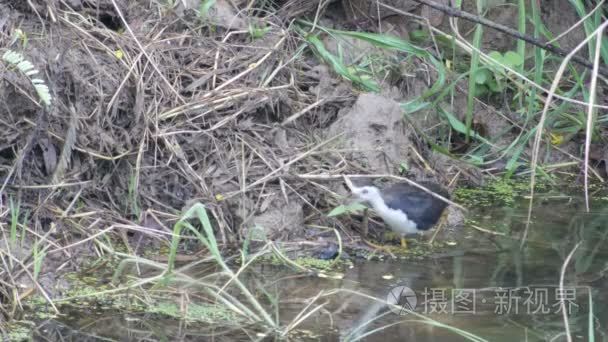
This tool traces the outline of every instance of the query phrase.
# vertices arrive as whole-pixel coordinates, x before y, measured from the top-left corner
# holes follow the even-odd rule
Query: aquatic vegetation
[[[239,317],[235,313],[224,306],[220,305],[189,303],[184,307],[180,307],[177,303],[166,301],[158,301],[147,306],[143,313],[152,313],[190,322],[218,323],[229,324],[239,324]]]
[[[26,325],[25,322],[17,322],[13,323],[7,325],[2,329],[8,333],[4,336],[10,341],[28,341],[32,340],[34,327],[32,323]]]
[[[517,199],[529,195],[529,182],[525,179],[495,179],[482,186],[468,187],[465,186],[457,188],[454,192],[454,196],[456,201],[470,208],[481,206],[489,207],[499,205],[505,205],[510,206],[514,205]],[[547,182],[536,182],[536,189],[541,192],[549,190],[552,186]]]

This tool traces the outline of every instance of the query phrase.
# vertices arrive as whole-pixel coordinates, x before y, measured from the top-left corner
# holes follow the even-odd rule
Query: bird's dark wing
[[[443,211],[447,207],[447,203],[418,188],[405,183],[399,183],[393,185],[382,191],[382,197],[386,204],[390,208],[403,211],[409,217],[407,218],[417,223],[417,229],[426,230],[435,225],[441,216]],[[449,198],[448,193],[438,185],[433,183],[421,183],[419,184],[444,197]]]

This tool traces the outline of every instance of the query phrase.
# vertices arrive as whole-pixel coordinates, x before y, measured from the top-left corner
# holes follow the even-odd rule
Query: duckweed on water
[[[484,186],[480,187],[460,187],[454,191],[454,200],[466,207],[481,207],[514,206],[518,200],[529,195],[530,189],[530,183],[529,179],[512,180],[499,179],[488,183]],[[535,192],[537,196],[545,193],[556,192],[560,194],[582,194],[584,190],[582,182],[573,176],[561,180],[558,185],[553,184],[550,179],[538,178],[535,187]],[[608,200],[608,196],[598,196],[598,191],[604,190],[604,185],[593,179],[588,188],[590,192],[595,192],[595,199]]]
[[[148,313],[160,314],[161,315],[178,319],[182,319],[191,322],[209,323],[226,322],[232,322],[237,323],[239,320],[233,311],[228,310],[226,307],[219,305],[204,305],[192,303],[189,303],[183,311],[176,303],[170,302],[159,302],[151,306],[145,311]]]
[[[298,257],[292,260],[296,264],[304,268],[312,270],[329,272],[330,271],[339,271],[346,267],[351,266],[352,262],[346,259],[333,259],[325,260],[307,256],[308,257]],[[269,264],[277,266],[286,266],[285,262],[276,256],[273,255],[268,258],[260,258],[261,264]]]
[[[7,337],[9,341],[28,341],[32,340],[33,326],[26,326],[26,322],[18,322],[20,323],[10,324],[4,328],[8,331]]]
[[[332,271],[340,269],[345,266],[352,264],[349,260],[324,260],[311,257],[300,257],[295,260],[296,263],[304,267],[324,271]]]
[[[130,296],[126,294],[98,294],[111,288],[107,285],[100,285],[98,280],[93,277],[82,277],[76,274],[70,274],[69,277],[73,288],[64,297],[78,297],[68,302],[61,303],[67,311],[80,307],[85,307],[89,310],[96,312],[120,312],[127,311],[131,313],[154,314],[160,315],[170,318],[174,318],[191,322],[211,323],[222,322],[237,322],[238,317],[231,311],[221,305],[189,303],[182,312],[178,304],[166,301],[151,301],[143,303],[134,296]],[[25,303],[34,308],[35,316],[31,319],[45,319],[52,315],[46,306],[46,302],[41,296],[33,296]]]
[[[471,188],[462,187],[455,190],[454,195],[455,201],[469,207],[487,207],[501,205],[511,206],[515,204],[516,198],[529,194],[529,180],[516,181],[512,180],[499,179],[491,182],[482,187],[469,187]],[[536,187],[537,192],[547,189],[547,184],[542,182],[537,182]]]

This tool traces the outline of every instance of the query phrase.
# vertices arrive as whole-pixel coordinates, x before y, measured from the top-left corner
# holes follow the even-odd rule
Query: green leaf
[[[332,210],[328,215],[330,217],[338,216],[347,213],[357,212],[366,208],[365,206],[359,203],[351,203],[353,204],[345,205],[340,205]]]
[[[431,104],[430,102],[426,102],[421,100],[422,99],[415,99],[415,100],[400,104],[400,106],[404,111],[407,114],[411,114],[429,107]]]
[[[427,141],[430,145],[432,150],[436,152],[440,153],[452,158],[457,159],[459,159],[453,155],[448,149],[435,143],[428,141]]]
[[[484,68],[477,70],[474,77],[476,83],[479,84],[484,84],[488,82],[492,78],[492,74],[488,69]]]
[[[474,96],[476,97],[480,97],[488,93],[489,89],[487,85],[483,84],[481,85],[476,86],[473,92]]]
[[[366,41],[376,46],[383,48],[393,49],[417,55],[418,56],[426,56],[430,54],[427,51],[412,44],[393,35],[362,32],[331,30],[332,32]]]
[[[514,172],[519,166],[523,165],[520,161],[519,163],[519,158],[526,144],[520,144],[515,150],[506,165],[505,168],[507,171],[506,177],[508,178],[512,176]]]
[[[504,61],[508,66],[515,67],[519,66],[523,64],[523,57],[519,54],[513,51],[507,51],[504,56]]]
[[[499,81],[495,79],[491,79],[490,81],[486,83],[486,86],[493,92],[497,93],[502,91],[503,89],[502,83]]]
[[[338,58],[326,49],[322,41],[316,35],[310,34],[305,37],[305,38],[317,54],[324,60],[331,65],[334,71],[352,82],[361,86],[366,90],[376,92],[380,90],[379,86],[375,81],[368,78],[361,78],[356,72],[357,69],[353,67],[347,67],[342,60]]]
[[[483,157],[476,155],[469,155],[467,156],[463,159],[475,165],[482,165],[484,161]]]
[[[503,55],[499,52],[497,51],[493,51],[488,54],[489,57],[501,63],[503,63]]]
[[[466,134],[466,125],[455,116],[452,113],[448,112],[441,108],[439,108],[439,112],[445,116],[450,124],[451,127],[456,131],[463,134]],[[488,143],[490,142],[481,136],[476,132],[472,130],[471,131],[471,136],[476,139],[480,140],[482,142],[490,144]]]
[[[216,1],[217,0],[204,0],[200,2],[199,11],[199,16],[202,17],[207,17],[211,8],[215,5]]]
[[[413,31],[409,33],[409,36],[412,41],[423,41],[429,38],[427,31],[423,30],[413,30]]]
[[[47,106],[51,106],[51,100],[52,100],[48,86],[45,84],[44,80],[37,78],[31,78],[39,72],[32,63],[25,59],[23,55],[17,52],[11,50],[7,50],[2,56],[2,60],[10,64],[14,65],[17,69],[25,74],[29,78],[42,102]]]
[[[263,37],[271,30],[271,26],[265,27],[258,27],[254,25],[249,25],[249,32],[252,38],[254,39],[258,39]]]

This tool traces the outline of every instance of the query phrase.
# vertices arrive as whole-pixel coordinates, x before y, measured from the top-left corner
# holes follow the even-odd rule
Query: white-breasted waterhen
[[[426,182],[416,183],[430,191],[429,192],[405,182],[399,182],[382,189],[372,185],[356,186],[348,181],[351,191],[357,200],[372,207],[377,215],[381,217],[387,226],[393,231],[401,235],[401,247],[408,247],[404,236],[427,231],[439,222],[448,203],[433,194],[449,199],[449,193],[436,183]],[[363,227],[366,234],[367,227]]]

